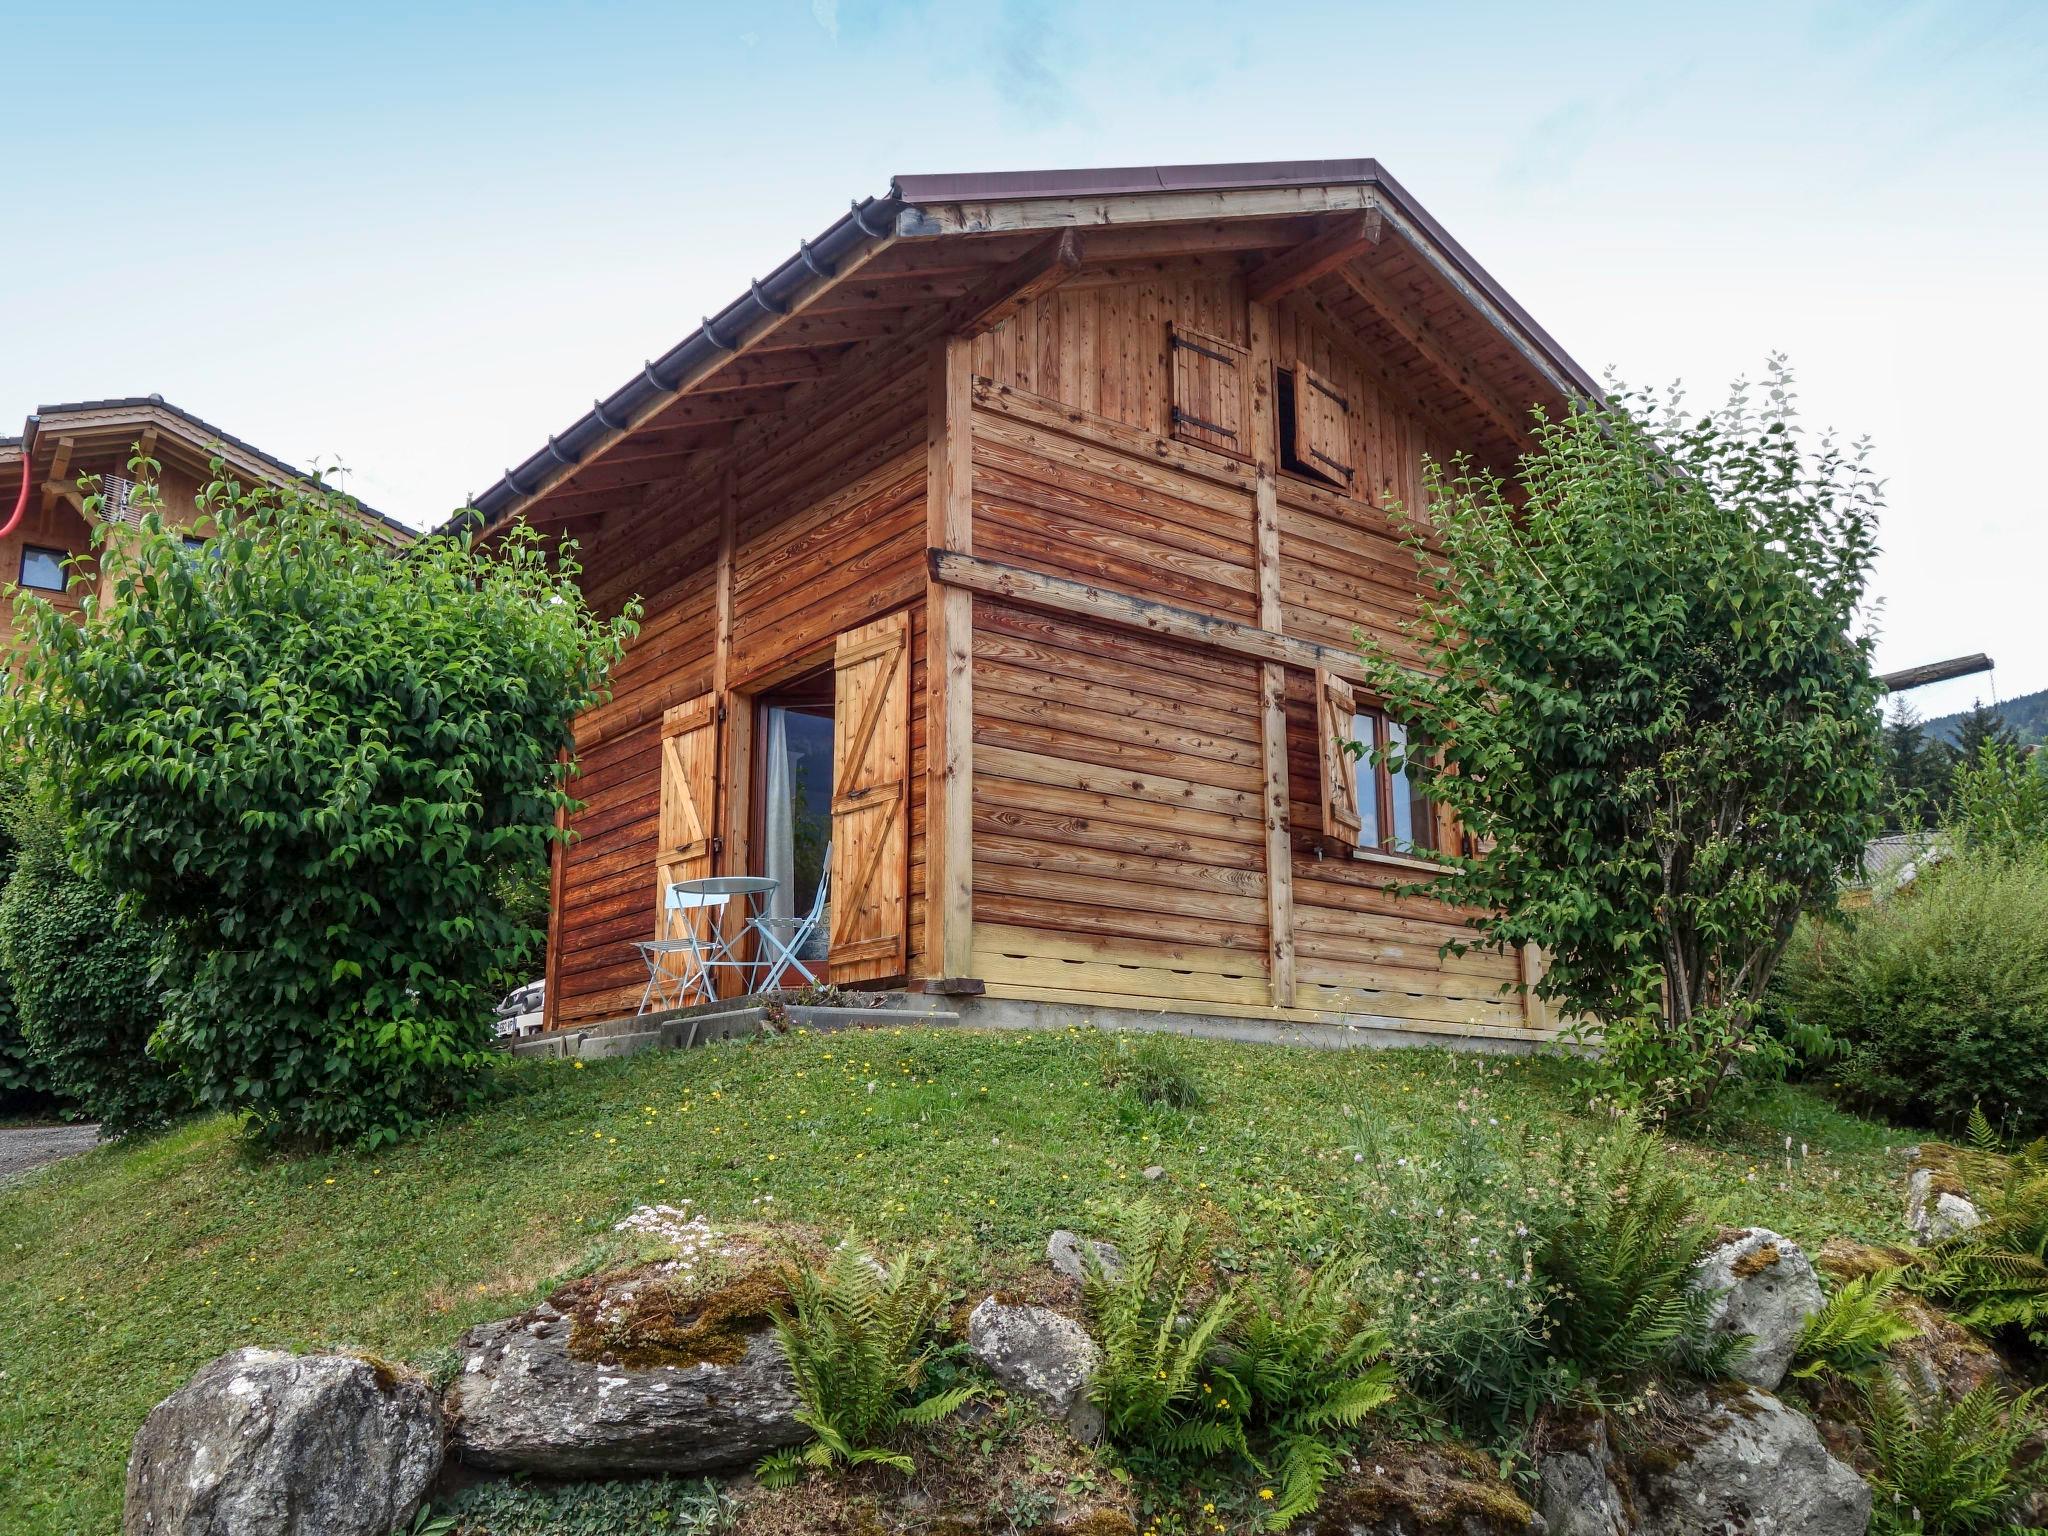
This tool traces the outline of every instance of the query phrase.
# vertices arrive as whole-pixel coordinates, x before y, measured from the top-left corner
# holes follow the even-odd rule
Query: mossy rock
[[[571,1320],[569,1355],[575,1360],[598,1361],[639,1369],[703,1364],[734,1365],[745,1355],[750,1340],[772,1326],[775,1313],[789,1303],[789,1270],[783,1262],[757,1264],[725,1282],[702,1288],[664,1273],[661,1265],[649,1265],[621,1273],[593,1276],[571,1283],[550,1297],[550,1304]]]
[[[1520,1536],[1534,1528],[1534,1513],[1484,1457],[1464,1446],[1447,1444],[1387,1445],[1359,1455],[1362,1472],[1328,1488],[1312,1527],[1318,1536]]]

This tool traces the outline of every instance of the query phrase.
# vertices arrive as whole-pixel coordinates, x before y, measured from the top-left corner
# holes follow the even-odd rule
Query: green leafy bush
[[[776,1315],[775,1326],[803,1405],[795,1416],[816,1437],[807,1447],[773,1453],[761,1462],[757,1473],[764,1484],[776,1488],[794,1482],[807,1468],[828,1468],[837,1463],[879,1463],[910,1475],[915,1469],[912,1459],[892,1443],[903,1431],[933,1424],[955,1412],[977,1393],[972,1385],[927,1393],[927,1372],[934,1356],[934,1325],[943,1297],[927,1270],[902,1255],[885,1268],[859,1245],[847,1241],[835,1249],[823,1269],[804,1261],[791,1265],[790,1306]]]
[[[2028,857],[2048,848],[2048,752],[2029,753],[2017,746],[1992,740],[1984,743],[1973,756],[1955,765],[1953,803],[1945,828],[1955,845],[1971,853],[2007,858]]]
[[[0,965],[0,1114],[10,1115],[49,1110],[56,1102],[48,1071],[22,1031],[12,989],[4,968]],[[12,824],[14,809],[23,793],[19,780],[0,772],[0,886],[11,876],[17,853]]]
[[[1374,689],[1428,752],[1382,751],[1454,810],[1485,856],[1434,855],[1444,873],[1421,887],[1472,912],[1479,943],[1544,946],[1550,962],[1538,989],[1567,1017],[1595,1021],[1604,1038],[1607,1093],[1652,1114],[1697,1115],[1732,1084],[1781,1072],[1785,1057],[1756,1026],[1766,988],[1799,912],[1832,902],[1838,877],[1877,826],[1880,728],[1868,637],[1851,634],[1876,549],[1878,490],[1863,449],[1801,438],[1790,374],[1776,358],[1761,402],[1739,384],[1725,408],[1705,414],[1629,393],[1537,425],[1515,498],[1490,474],[1463,461],[1429,472],[1427,508],[1410,509],[1410,541],[1428,591],[1410,638],[1443,663],[1432,673],[1410,667],[1406,650],[1368,643],[1364,658]]]
[[[164,934],[127,913],[107,888],[76,873],[63,853],[63,829],[46,807],[23,800],[13,817],[18,845],[17,863],[0,896],[0,963],[11,987],[22,1033],[43,1064],[53,1089],[114,1135],[154,1127],[190,1107],[190,1095],[171,1067],[151,1054],[149,1044],[161,1014],[162,994],[157,979]]]
[[[1865,1402],[1865,1446],[1877,1469],[1870,1479],[1873,1491],[1872,1530],[1930,1536],[1969,1536],[2010,1527],[2022,1499],[2048,1475],[2048,1460],[2015,1464],[2022,1447],[2042,1428],[2037,1411],[2040,1389],[2015,1397],[1987,1382],[1953,1403],[1940,1393],[1906,1389],[1887,1377],[1868,1387]]]
[[[1900,1311],[1893,1299],[1905,1274],[1902,1268],[1885,1268],[1847,1279],[1830,1292],[1820,1310],[1806,1317],[1794,1349],[1792,1376],[1809,1379],[1830,1371],[1843,1376],[1864,1376],[1881,1365],[1892,1347],[1916,1336],[1920,1328]]]
[[[571,562],[514,527],[485,559],[462,537],[428,537],[399,554],[368,542],[337,496],[318,487],[252,488],[218,478],[201,493],[199,510],[217,529],[198,559],[154,511],[100,555],[111,603],[88,598],[82,625],[34,599],[21,603],[26,657],[6,725],[15,745],[47,775],[72,826],[72,853],[178,938],[161,1040],[204,1104],[247,1114],[263,1137],[377,1143],[462,1100],[485,1056],[494,991],[516,962],[530,960],[539,936],[505,907],[505,872],[535,859],[555,835],[573,716],[598,699],[633,618],[600,623],[584,609]]]
[[[1964,855],[1934,867],[1899,895],[1807,936],[1789,956],[1781,986],[1784,1010],[1802,1027],[1823,1032],[1837,1043],[1830,1074],[1849,1099],[1911,1123],[1960,1127],[1977,1104],[1994,1120],[2025,1136],[2048,1131],[2048,858],[2014,859]]]

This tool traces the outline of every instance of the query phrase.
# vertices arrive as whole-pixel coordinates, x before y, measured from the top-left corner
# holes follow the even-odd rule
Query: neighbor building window
[[[64,550],[35,546],[25,546],[22,550],[19,577],[20,585],[41,590],[62,591],[66,585],[64,562],[68,557]]]

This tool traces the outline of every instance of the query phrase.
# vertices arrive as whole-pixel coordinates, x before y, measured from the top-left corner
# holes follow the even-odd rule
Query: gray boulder
[[[1823,1294],[1812,1264],[1798,1244],[1767,1229],[1749,1228],[1709,1252],[1696,1267],[1695,1286],[1722,1292],[1709,1316],[1709,1332],[1747,1335],[1752,1341],[1745,1355],[1734,1366],[1733,1375],[1765,1389],[1777,1388],[1789,1368],[1803,1325],[1823,1304]]]
[[[1042,1306],[1006,1304],[991,1295],[978,1304],[968,1319],[968,1338],[971,1351],[1003,1387],[1065,1420],[1076,1437],[1092,1444],[1103,1432],[1102,1412],[1089,1400],[1088,1391],[1101,1351],[1078,1322]]]
[[[1981,1224],[1981,1215],[1968,1197],[1954,1188],[1944,1187],[1947,1182],[1936,1168],[1923,1165],[1912,1169],[1908,1181],[1906,1223],[1918,1244],[1931,1246],[1959,1233],[1974,1229]]]
[[[1113,1279],[1122,1274],[1123,1262],[1118,1248],[1108,1242],[1083,1238],[1066,1229],[1057,1229],[1049,1235],[1045,1253],[1055,1271],[1077,1281],[1086,1279],[1084,1251],[1091,1252],[1108,1276]]]
[[[1647,1418],[1626,1447],[1599,1424],[1545,1453],[1539,1466],[1541,1511],[1553,1536],[1721,1536],[1737,1531],[1772,1536],[1864,1536],[1871,1513],[1871,1490],[1853,1470],[1829,1454],[1810,1420],[1754,1387],[1732,1391],[1724,1388],[1697,1392]]]
[[[799,1403],[790,1369],[772,1332],[754,1333],[736,1363],[632,1366],[575,1358],[570,1351],[571,1319],[545,1302],[519,1317],[474,1327],[462,1337],[463,1369],[448,1398],[456,1453],[465,1463],[489,1469],[566,1476],[648,1473],[692,1474],[751,1463],[767,1452],[804,1441],[809,1433],[793,1418]]]
[[[427,1382],[363,1358],[343,1354],[298,1356],[278,1351],[248,1347],[216,1358],[150,1412],[134,1441],[128,1466],[123,1529],[132,1536],[383,1536],[410,1521],[442,1467],[443,1425],[439,1402]]]

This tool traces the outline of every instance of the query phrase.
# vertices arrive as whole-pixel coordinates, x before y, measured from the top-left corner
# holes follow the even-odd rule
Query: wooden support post
[[[1072,230],[1064,230],[1048,238],[996,272],[949,307],[942,329],[954,336],[968,339],[995,329],[1030,302],[1055,288],[1080,268],[1081,256],[1079,239]]]
[[[730,687],[736,556],[736,472],[729,464],[718,477],[719,539],[716,572],[716,622],[712,685],[717,708],[723,710],[718,739],[719,768],[715,834],[720,841],[711,866],[725,875],[749,874],[751,817],[751,760],[754,735],[752,703]]]
[[[1295,946],[1293,928],[1292,857],[1286,729],[1286,674],[1282,664],[1268,659],[1260,664],[1262,787],[1269,936],[1268,963],[1271,1000],[1276,1007],[1293,1006],[1295,999]],[[1280,573],[1280,535],[1277,496],[1277,437],[1274,392],[1274,316],[1271,304],[1254,300],[1248,304],[1249,356],[1248,441],[1258,476],[1254,488],[1260,629],[1279,635],[1284,621]]]
[[[1526,943],[1518,950],[1519,978],[1523,986],[1522,1001],[1525,1025],[1534,1031],[1548,1026],[1547,1012],[1543,999],[1533,990],[1542,977],[1544,969],[1541,950],[1535,943]]]
[[[558,837],[550,845],[550,894],[544,964],[545,987],[542,1008],[542,1030],[552,1030],[556,1023],[560,985],[560,958],[564,923],[563,902],[568,854],[566,808],[558,806],[554,817]],[[558,752],[558,762],[563,773],[562,788],[567,788],[566,772],[571,759],[570,749],[565,746]]]
[[[969,590],[933,578],[927,582],[927,718],[925,971],[937,990],[964,990],[972,966],[973,884],[972,812],[973,652],[974,598]],[[972,553],[972,341],[955,335],[939,342],[931,353],[927,439],[927,540],[931,552]]]

